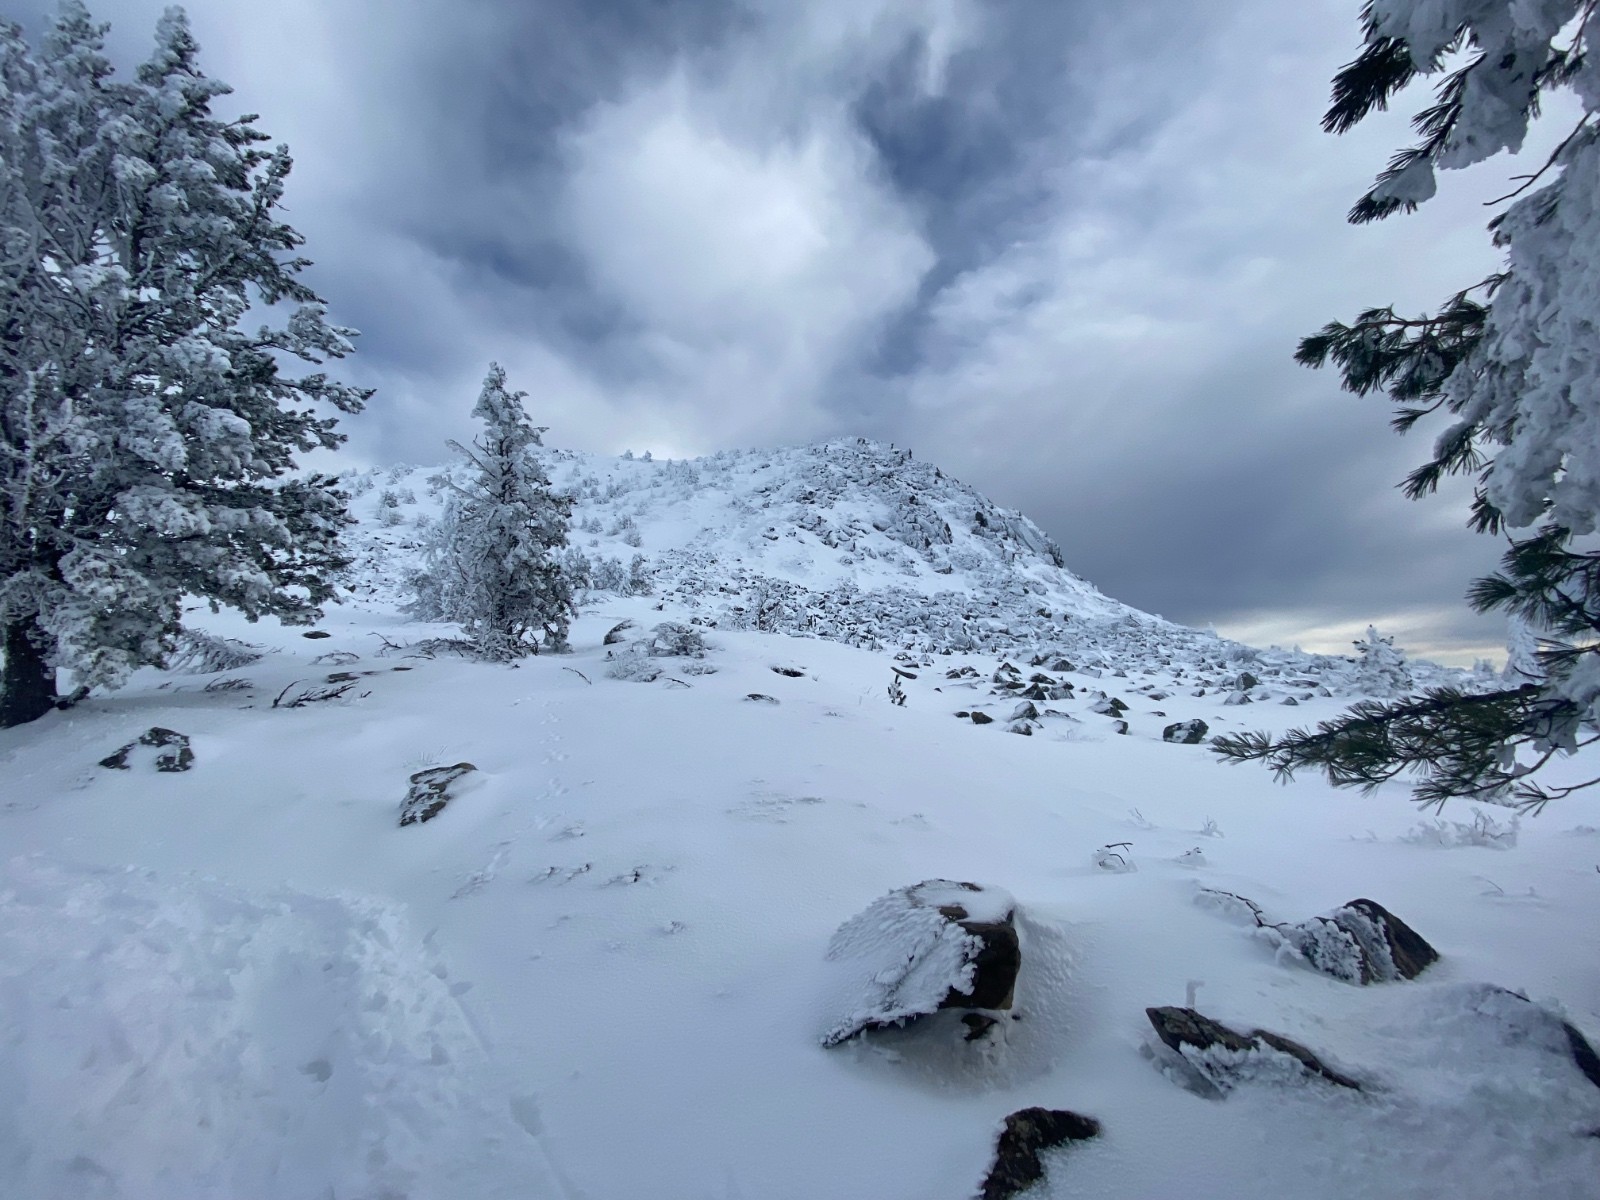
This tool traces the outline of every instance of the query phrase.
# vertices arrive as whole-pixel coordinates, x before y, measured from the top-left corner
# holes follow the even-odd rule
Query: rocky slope
[[[1170,676],[1174,667],[1211,672],[1206,687],[1224,686],[1248,668],[1257,679],[1284,678],[1283,697],[1325,684],[1337,692],[1372,691],[1351,681],[1351,660],[1252,648],[1176,624],[1116,601],[1070,570],[1059,546],[1036,524],[899,448],[861,438],[811,446],[726,452],[686,462],[617,458],[551,449],[544,456],[552,480],[575,498],[570,558],[594,594],[647,594],[709,628],[787,633],[924,656],[982,652],[1068,660],[1111,674],[1135,671]],[[357,561],[347,580],[355,600],[387,605],[402,597],[451,468],[400,466],[351,476]],[[1413,683],[1424,684],[1460,674],[1413,663]]]

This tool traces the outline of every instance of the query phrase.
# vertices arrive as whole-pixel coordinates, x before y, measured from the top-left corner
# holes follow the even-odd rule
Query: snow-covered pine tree
[[[470,448],[451,442],[476,473],[466,484],[453,484],[443,514],[431,533],[424,569],[412,579],[416,599],[412,610],[425,619],[456,622],[485,657],[507,661],[546,648],[563,649],[574,608],[571,580],[557,552],[567,545],[572,499],[555,491],[534,453],[544,429],[531,426],[523,405],[526,393],[507,391],[505,371],[492,363],[473,413],[486,426]]]
[[[1404,652],[1395,647],[1393,637],[1380,635],[1375,626],[1369,625],[1364,637],[1353,643],[1357,653],[1356,663],[1351,682],[1353,688],[1374,697],[1391,697],[1404,694],[1412,689],[1413,681]]]
[[[57,668],[69,669],[78,688],[116,685],[139,665],[159,663],[173,648],[184,594],[297,623],[310,622],[332,593],[328,572],[342,563],[338,538],[347,520],[342,496],[327,478],[293,476],[296,453],[340,444],[329,411],[357,412],[371,393],[331,381],[320,371],[294,378],[283,371],[292,359],[314,364],[349,353],[351,332],[328,324],[320,299],[301,280],[300,235],[277,217],[291,161],[285,148],[265,150],[252,118],[226,122],[212,115],[211,102],[230,89],[199,71],[198,49],[180,10],[170,9],[157,26],[155,52],[132,80],[118,80],[102,49],[104,32],[79,2],[68,0],[36,55],[13,24],[0,24],[0,615],[6,660],[0,691],[0,727],[36,719],[56,703]],[[240,328],[248,309],[266,312],[282,301],[293,307],[278,327]]]
[[[1420,142],[1397,154],[1349,215],[1357,224],[1412,210],[1435,194],[1435,170],[1466,167],[1505,151],[1517,154],[1547,92],[1569,91],[1582,111],[1549,158],[1494,204],[1507,204],[1489,226],[1506,255],[1502,270],[1454,295],[1437,313],[1408,319],[1387,307],[1363,311],[1352,324],[1334,322],[1302,342],[1296,357],[1307,366],[1335,363],[1352,393],[1385,392],[1397,406],[1392,424],[1401,433],[1437,414],[1448,416],[1428,459],[1404,481],[1410,498],[1431,494],[1449,474],[1476,473],[1472,526],[1511,538],[1501,572],[1474,583],[1467,598],[1479,611],[1500,610],[1531,623],[1542,639],[1539,677],[1509,681],[1499,690],[1442,689],[1391,704],[1362,703],[1344,717],[1276,739],[1262,733],[1219,739],[1213,747],[1232,760],[1264,760],[1284,776],[1305,765],[1324,770],[1334,783],[1370,788],[1408,769],[1422,774],[1416,798],[1435,805],[1457,795],[1535,808],[1574,787],[1546,788],[1531,778],[1553,756],[1592,742],[1600,706],[1600,552],[1574,546],[1600,526],[1600,160],[1600,6],[1589,0],[1369,0],[1363,9],[1364,48],[1336,77],[1324,128],[1340,134],[1387,105],[1412,80],[1445,72],[1435,103],[1413,118]]]

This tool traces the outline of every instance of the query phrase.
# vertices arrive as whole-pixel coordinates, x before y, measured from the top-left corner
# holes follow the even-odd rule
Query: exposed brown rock
[[[1032,1107],[1015,1112],[1006,1117],[996,1145],[995,1158],[978,1194],[982,1200],[1010,1200],[1026,1191],[1045,1176],[1045,1170],[1039,1152],[1072,1142],[1088,1140],[1098,1136],[1101,1127],[1097,1120],[1069,1111]]]

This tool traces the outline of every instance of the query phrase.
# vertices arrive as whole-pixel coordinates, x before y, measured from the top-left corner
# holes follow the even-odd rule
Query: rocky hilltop
[[[843,439],[810,446],[723,452],[693,460],[611,457],[554,449],[543,452],[550,476],[575,501],[570,559],[593,593],[647,594],[704,627],[789,633],[921,656],[972,652],[1061,657],[1111,673],[1210,663],[1219,674],[1239,663],[1261,664],[1270,671],[1337,682],[1348,661],[1289,652],[1263,652],[1147,614],[1109,597],[1069,568],[1060,546],[1025,514],[1001,506],[905,449],[865,439]],[[351,476],[357,557],[347,581],[354,598],[389,604],[402,594],[453,468],[401,466]]]

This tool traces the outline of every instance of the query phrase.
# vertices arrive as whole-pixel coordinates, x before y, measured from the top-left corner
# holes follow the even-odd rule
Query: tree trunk
[[[5,668],[0,681],[0,728],[8,728],[36,720],[54,707],[56,699],[55,674],[42,647],[45,639],[33,617],[7,623],[4,627]]]

